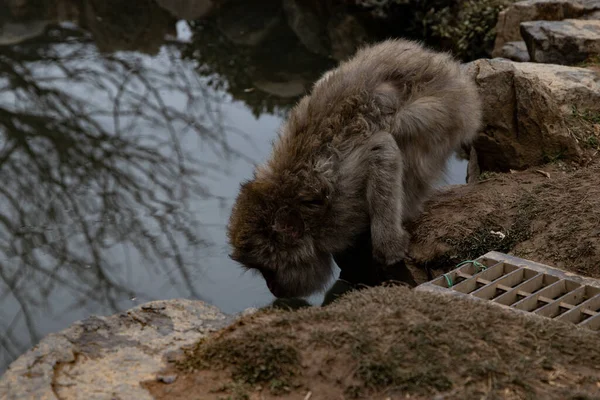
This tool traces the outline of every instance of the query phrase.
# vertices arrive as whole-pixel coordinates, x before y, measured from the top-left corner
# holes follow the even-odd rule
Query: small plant
[[[572,131],[575,137],[582,142],[584,147],[595,149],[600,149],[600,111],[585,109],[587,110],[579,110],[576,106],[572,106],[572,112],[571,116],[573,121]]]
[[[479,181],[483,181],[491,179],[498,175],[496,174],[498,173],[491,171],[483,171],[479,176]]]
[[[572,115],[575,117],[592,124],[600,124],[600,111],[596,111],[590,110],[588,109],[584,111],[580,111],[577,107],[578,106],[573,105],[572,108]]]
[[[600,145],[600,141],[598,137],[594,135],[591,135],[587,137],[585,141],[586,146],[594,149],[598,149]]]
[[[579,67],[600,66],[600,55],[591,55],[591,56],[581,63],[577,64],[578,68]]]

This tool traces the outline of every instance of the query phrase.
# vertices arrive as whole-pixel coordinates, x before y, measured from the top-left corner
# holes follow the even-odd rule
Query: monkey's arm
[[[401,153],[393,136],[386,132],[379,132],[371,137],[368,143],[368,173],[366,189],[367,202],[370,218],[373,255],[376,260],[386,265],[391,265],[403,259],[408,245],[409,237],[402,224],[404,197],[402,178],[403,170]]]
[[[415,140],[422,140],[423,135],[429,136],[434,135],[447,136],[449,127],[454,125],[454,121],[457,117],[452,115],[447,99],[431,96],[425,96],[416,99],[403,107],[395,114],[392,127],[392,133],[399,143],[406,143]],[[425,140],[432,141],[431,137]]]

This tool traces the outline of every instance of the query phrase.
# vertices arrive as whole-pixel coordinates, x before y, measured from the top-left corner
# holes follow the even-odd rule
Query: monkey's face
[[[327,212],[329,194],[323,186],[308,179],[291,186],[289,180],[274,181],[253,181],[243,184],[233,209],[228,227],[228,234],[233,250],[231,257],[248,269],[260,272],[273,295],[277,297],[304,297],[324,288],[333,274],[331,255],[320,247],[320,230]]]
[[[321,253],[306,261],[301,261],[297,263],[291,262],[280,262],[275,269],[270,266],[264,265],[259,266],[251,263],[241,263],[247,268],[252,268],[259,272],[264,279],[269,290],[275,297],[280,298],[306,297],[319,290],[323,290],[331,278],[333,274],[331,259],[330,255],[326,253]]]

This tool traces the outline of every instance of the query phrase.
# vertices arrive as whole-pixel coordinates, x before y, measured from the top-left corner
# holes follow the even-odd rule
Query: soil
[[[425,212],[412,228],[413,237],[410,254],[414,258],[410,266],[420,284],[426,278],[420,270],[430,268],[435,276],[451,269],[460,262],[478,257],[492,250],[503,252],[591,277],[600,278],[600,186],[600,162],[595,161],[584,167],[567,164],[559,161],[520,172],[505,174],[485,173],[476,184],[452,187],[439,193],[427,204]]]
[[[306,308],[298,311],[264,310],[240,320],[229,328],[203,341],[180,357],[165,374],[177,378],[168,385],[157,380],[142,383],[156,399],[299,399],[471,399],[600,399],[600,336],[596,332],[557,321],[523,315],[480,302],[434,293],[417,292],[403,286],[379,287],[349,293],[329,306]]]

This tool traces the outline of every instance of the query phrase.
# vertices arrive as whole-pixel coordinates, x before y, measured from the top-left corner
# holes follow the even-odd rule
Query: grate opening
[[[534,271],[523,268],[519,268],[511,272],[483,287],[471,293],[473,295],[484,299],[493,300],[503,295],[512,291],[515,287],[521,285],[525,280],[526,282],[538,274]]]
[[[558,319],[565,321],[571,322],[576,324],[589,325],[589,327],[595,327],[595,331],[599,329],[600,320],[597,318],[600,313],[600,293],[597,293],[588,299],[561,315]]]
[[[535,271],[528,270],[528,275],[531,275],[531,277],[522,281],[522,282],[506,293],[495,300],[497,303],[510,306],[524,299],[529,295],[550,284],[556,281],[551,278]]]
[[[537,314],[552,318],[555,318],[573,309],[583,302],[592,298],[600,293],[600,288],[597,288],[589,286],[580,286],[574,290],[558,298],[557,301],[547,305],[541,308],[536,311]]]
[[[576,289],[581,286],[575,282],[555,279],[557,280],[555,282],[539,290],[533,294],[521,300],[513,305],[516,308],[523,310],[532,312],[550,304],[554,303],[556,299]]]
[[[550,267],[496,252],[491,252],[476,260],[479,264],[471,263],[467,263],[421,286],[431,286],[486,300],[521,311],[572,323],[593,330],[600,331],[600,282],[589,278],[578,277]],[[481,268],[480,264],[484,264],[485,268]]]

